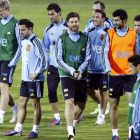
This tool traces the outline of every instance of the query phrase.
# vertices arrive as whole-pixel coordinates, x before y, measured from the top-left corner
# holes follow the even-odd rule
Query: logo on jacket
[[[70,54],[69,57],[70,62],[75,62],[79,61],[77,62],[82,63],[82,55],[77,56],[79,55],[73,56]]]
[[[101,34],[100,40],[103,40],[104,38],[104,34]]]
[[[26,51],[29,52],[30,51],[30,47],[32,46],[28,45],[27,46]]]

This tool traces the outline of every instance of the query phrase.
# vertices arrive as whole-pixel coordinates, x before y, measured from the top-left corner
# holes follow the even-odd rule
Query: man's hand
[[[31,75],[30,73],[30,78],[32,81],[37,77],[36,74],[37,73],[32,73]]]
[[[107,75],[111,75],[111,74],[110,70],[108,73],[107,71]]]
[[[74,78],[81,79],[82,78],[82,74],[79,73],[79,70],[76,71],[76,69],[74,73]]]

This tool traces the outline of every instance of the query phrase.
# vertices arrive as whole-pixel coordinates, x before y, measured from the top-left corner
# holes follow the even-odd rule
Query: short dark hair
[[[80,19],[79,14],[74,12],[72,12],[68,14],[66,18],[67,23],[68,22],[70,18],[77,17],[78,17],[79,21]]]
[[[95,10],[95,14],[96,12],[101,13],[102,17],[102,18],[106,18],[106,14],[101,10],[97,9]]]
[[[128,62],[132,63],[134,66],[138,66],[136,65],[140,64],[140,55],[138,54],[136,54],[128,58]]]
[[[125,10],[123,9],[118,9],[112,13],[113,17],[115,17],[119,16],[121,20],[127,19],[125,20],[127,21],[128,16]]]
[[[140,15],[136,15],[134,19],[134,21],[140,21]]]
[[[55,10],[56,13],[61,12],[61,10],[60,6],[56,3],[50,3],[52,4],[48,5],[47,10]]]
[[[103,2],[99,1],[95,1],[94,4],[100,4],[101,8],[101,9],[105,9],[105,6]]]
[[[27,25],[25,26],[29,29],[31,26],[32,28],[33,29],[34,24],[28,19],[22,19],[19,21],[19,25]]]

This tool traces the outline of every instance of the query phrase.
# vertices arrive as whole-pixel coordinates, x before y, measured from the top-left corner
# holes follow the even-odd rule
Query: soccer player
[[[47,48],[49,54],[49,49],[50,51],[50,63],[47,74],[47,79],[48,91],[48,95],[49,99],[54,115],[54,120],[48,125],[57,125],[61,124],[60,116],[59,111],[58,105],[57,90],[60,79],[58,72],[57,63],[56,65],[55,58],[55,45],[58,37],[64,32],[68,30],[67,24],[66,21],[61,18],[61,9],[59,5],[55,3],[51,3],[47,8],[49,17],[52,23],[52,24],[46,27],[44,34],[43,41],[45,47]]]
[[[98,106],[99,107],[94,110],[96,111],[89,113],[91,114],[95,114],[100,113],[101,109],[100,95],[98,90],[94,91],[96,92],[92,92],[94,93],[94,99],[92,95],[92,99],[96,102],[97,102]],[[98,10],[102,10],[104,13],[105,9],[105,6],[103,2],[99,1],[95,1],[92,8],[93,12],[93,17],[96,9],[97,10],[98,8]],[[95,27],[94,23],[93,22],[93,18],[91,18],[87,23],[87,24],[84,31],[86,33]],[[113,22],[111,19],[106,17],[104,21],[104,25],[110,29],[114,27]],[[109,103],[108,101],[107,108],[105,114],[108,114],[109,112],[109,107],[110,109],[109,104]]]
[[[135,49],[139,46],[136,43],[137,38],[136,37],[136,32],[135,30],[130,28],[126,26],[128,16],[125,10],[121,9],[117,9],[117,10],[113,12],[113,21],[115,28],[110,29],[104,37],[102,49],[102,61],[104,68],[105,72],[109,75],[109,87],[110,107],[111,107],[110,112],[110,116],[111,126],[113,134],[112,140],[119,140],[118,131],[118,107],[120,99],[120,95],[121,97],[125,92],[127,99],[127,103],[129,103],[131,95],[132,90],[136,79],[134,75],[132,75],[130,70],[129,69],[128,58],[134,55]]]
[[[41,118],[41,111],[40,100],[43,96],[43,92],[45,77],[43,72],[47,69],[48,64],[49,60],[49,56],[43,45],[43,44],[39,38],[33,34],[33,26],[34,24],[28,19],[21,19],[19,22],[19,27],[20,33],[23,39],[22,40],[22,45],[21,49],[19,49],[17,54],[16,55],[12,60],[9,65],[9,67],[17,66],[16,65],[22,55],[22,81],[20,89],[19,108],[18,112],[17,123],[14,129],[14,130],[7,132],[2,133],[6,136],[21,136],[22,134],[22,129],[24,121],[26,117],[26,113],[27,103],[30,97],[34,113],[33,128],[31,133],[28,135],[24,137],[27,138],[35,138],[39,137],[38,128],[39,130],[39,125]]]
[[[132,92],[131,98],[129,103],[128,116],[130,117],[127,117],[127,123],[130,124],[129,129],[129,131],[128,140],[131,140],[131,136],[133,125],[132,117],[134,105],[133,104],[135,103],[132,103],[135,99],[136,96],[137,95]],[[137,34],[137,35],[139,39],[138,44],[140,40],[140,15],[136,15],[138,16],[135,16],[134,21],[134,29],[136,30]],[[136,48],[138,49],[137,52],[138,53],[140,54],[140,47]]]
[[[95,10],[93,18],[93,23],[95,27],[91,28],[88,32],[88,36],[91,38],[92,52],[92,57],[91,62],[88,69],[88,76],[87,81],[88,95],[93,99],[94,99],[95,91],[99,89],[99,93],[101,97],[100,99],[101,105],[101,113],[98,115],[97,120],[95,124],[104,124],[105,122],[105,113],[107,106],[108,100],[108,96],[107,92],[108,88],[108,77],[103,68],[101,60],[101,53],[102,43],[104,36],[109,28],[108,29],[105,25],[104,27],[104,23],[106,16],[106,14],[100,10],[96,9],[98,10]]]
[[[58,68],[59,73],[61,81],[61,86],[65,102],[65,115],[68,133],[68,140],[74,140],[75,130],[75,123],[84,110],[87,96],[86,86],[87,68],[89,66],[91,59],[91,46],[89,37],[78,30],[79,28],[79,24],[80,18],[78,14],[73,12],[72,12],[68,14],[66,18],[69,29],[68,31],[59,37],[57,42],[55,52],[56,50],[56,60],[59,67]],[[74,108],[73,109],[75,103],[76,107]]]
[[[140,109],[139,110],[140,106],[140,55],[136,54],[138,55],[133,55],[132,57],[128,58],[129,65],[130,67],[130,72],[131,70],[132,74],[137,75],[137,80],[133,88],[133,89],[129,105],[128,118],[129,125],[130,123],[132,128],[131,135],[131,137],[127,140],[140,140],[140,127],[139,123]]]
[[[15,55],[15,54],[17,50],[18,46],[20,46],[21,40],[20,34],[19,32],[18,21],[15,17],[14,18],[10,12],[10,2],[7,0],[0,0],[0,41],[1,39],[0,44],[0,93],[1,97],[0,108],[0,125],[3,124],[5,112],[8,104],[12,109],[13,111],[13,117],[11,121],[9,122],[16,122],[18,108],[13,99],[13,98],[9,92],[8,93],[9,88],[12,84],[12,78],[15,68],[9,68],[8,65],[9,63]]]

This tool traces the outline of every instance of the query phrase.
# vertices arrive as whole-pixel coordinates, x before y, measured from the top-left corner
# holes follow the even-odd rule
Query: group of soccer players
[[[17,116],[17,122],[15,127],[12,131],[4,132],[4,136],[21,136],[23,124],[26,117],[26,113],[27,103],[30,97],[34,111],[34,121],[33,128],[30,134],[24,137],[27,138],[36,138],[40,136],[38,131],[41,118],[41,113],[40,100],[43,96],[43,87],[45,79],[43,72],[47,69],[47,79],[48,95],[51,106],[54,113],[54,120],[48,125],[58,125],[62,123],[60,117],[58,105],[57,91],[58,85],[61,79],[61,86],[65,102],[65,115],[68,133],[68,140],[74,140],[75,134],[75,126],[79,117],[81,118],[82,113],[85,107],[87,97],[87,93],[98,105],[98,110],[99,114],[95,123],[96,124],[105,124],[105,116],[108,112],[109,105],[107,92],[109,88],[110,106],[110,117],[112,132],[113,133],[112,140],[119,140],[118,129],[118,108],[120,97],[124,93],[126,94],[128,105],[130,100],[132,91],[136,78],[129,69],[128,58],[135,54],[135,53],[140,54],[140,15],[136,16],[134,20],[134,26],[135,30],[130,28],[126,25],[128,17],[126,11],[122,9],[118,9],[113,12],[113,21],[105,16],[105,5],[100,0],[93,3],[93,17],[88,22],[84,31],[82,32],[79,31],[79,24],[80,18],[77,13],[72,12],[67,15],[66,21],[61,18],[61,9],[59,5],[55,3],[52,3],[47,7],[48,15],[52,23],[48,26],[46,28],[44,33],[43,42],[33,34],[33,28],[34,24],[28,19],[22,19],[18,22],[16,18],[14,18],[10,12],[10,4],[8,0],[0,0],[0,13],[1,21],[0,26],[1,32],[0,34],[1,38],[0,49],[2,53],[0,55],[0,90],[1,94],[0,115],[0,124],[3,124],[4,116],[7,105],[10,105],[13,110],[14,114],[11,122],[15,122]],[[12,83],[12,75],[21,56],[22,58],[22,81],[20,91],[19,106],[17,107],[8,91],[9,87]],[[131,130],[133,126],[132,120],[127,122],[130,124],[129,131],[129,135],[128,140],[131,140]],[[48,56],[49,51],[50,51],[50,55]]]

